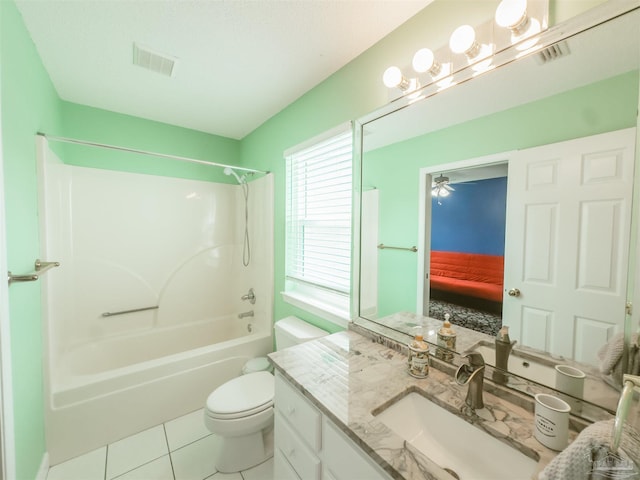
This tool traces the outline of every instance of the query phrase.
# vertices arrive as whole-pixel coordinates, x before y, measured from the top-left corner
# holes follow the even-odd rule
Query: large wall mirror
[[[640,10],[637,3],[610,2],[543,33],[540,49],[518,58],[515,54],[494,70],[414,102],[404,99],[361,120],[358,126],[361,143],[358,308],[360,325],[381,325],[394,335],[412,335],[416,327],[449,314],[454,325],[479,334],[458,344],[458,354],[466,348],[482,349],[487,363],[495,362],[491,352],[494,338],[503,324],[509,326],[517,364],[507,366],[511,373],[554,388],[558,377],[554,365],[565,364],[587,374],[587,385],[579,395],[588,402],[614,411],[618,393],[616,375],[637,367],[637,351],[630,347],[638,327],[638,314],[630,314],[626,304],[633,300],[638,202],[634,202],[634,178],[638,177],[637,137],[640,46]],[[616,347],[618,339],[627,348],[607,371],[599,351]],[[533,357],[549,364],[543,375],[527,369]]]

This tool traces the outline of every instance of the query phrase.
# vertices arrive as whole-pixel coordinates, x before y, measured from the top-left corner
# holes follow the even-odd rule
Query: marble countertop
[[[539,471],[558,453],[545,448],[533,436],[533,409],[507,402],[485,391],[484,396],[485,408],[473,412],[464,404],[467,387],[457,385],[452,375],[432,367],[427,379],[415,379],[408,374],[406,356],[353,331],[345,331],[270,354],[270,358],[275,367],[314,404],[394,478],[410,480],[417,479],[452,479],[453,477],[398,436],[374,416],[372,412],[380,412],[406,394],[416,392],[424,396],[538,461]]]

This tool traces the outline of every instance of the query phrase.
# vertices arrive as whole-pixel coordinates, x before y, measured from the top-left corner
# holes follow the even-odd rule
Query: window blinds
[[[349,294],[350,284],[352,186],[352,134],[348,130],[312,146],[286,156],[286,276],[288,280],[312,285],[343,294]]]

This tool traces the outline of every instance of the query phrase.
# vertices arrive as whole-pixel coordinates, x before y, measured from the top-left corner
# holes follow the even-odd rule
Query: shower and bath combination
[[[224,167],[224,175],[232,175],[237,181],[242,188],[243,192],[245,209],[245,225],[243,247],[243,264],[245,267],[249,265],[251,256],[248,227],[248,218],[249,214],[248,209],[248,204],[249,186],[246,180],[246,175],[239,176],[231,167]]]
[[[41,134],[37,137],[41,219],[41,254],[57,258],[66,267],[51,274],[43,288],[47,301],[43,302],[44,373],[44,410],[49,459],[54,465],[202,407],[200,400],[228,379],[228,372],[239,370],[247,357],[259,357],[273,350],[272,326],[273,296],[247,293],[251,284],[267,292],[273,289],[273,177],[266,172],[188,158]],[[251,270],[239,262],[242,202],[246,201],[229,185],[238,182],[245,193],[245,180],[251,180],[252,234],[261,233],[260,244],[251,244]],[[119,153],[163,158],[163,164],[140,173],[108,169],[107,160],[121,160]],[[179,177],[152,174],[163,173],[165,159],[201,165],[198,169],[176,166]],[[49,145],[50,140],[78,145],[57,153]],[[201,181],[201,167],[214,167],[219,174]],[[68,155],[82,160],[95,169],[64,163]],[[235,170],[227,182],[222,182],[225,167]],[[102,153],[96,156],[79,148],[99,148]],[[237,314],[253,310],[255,316],[238,319]],[[154,208],[158,215],[149,215],[149,199],[154,199]],[[160,306],[152,310],[130,311],[149,305]],[[258,308],[251,304],[251,296],[259,298]],[[101,315],[126,311],[128,316]],[[154,398],[153,408],[148,408],[148,398]],[[179,228],[176,235],[164,235]]]

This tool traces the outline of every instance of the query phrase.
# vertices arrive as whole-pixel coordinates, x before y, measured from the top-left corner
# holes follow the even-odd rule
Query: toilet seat
[[[206,406],[206,415],[218,419],[232,419],[245,417],[259,413],[273,406],[274,390],[274,378],[272,374],[262,371],[237,377],[225,383],[212,392],[207,399]]]

